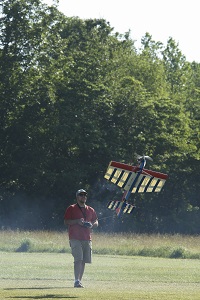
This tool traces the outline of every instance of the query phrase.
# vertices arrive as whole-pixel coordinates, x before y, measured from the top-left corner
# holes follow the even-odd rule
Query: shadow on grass
[[[66,287],[37,287],[23,288],[4,288],[4,290],[42,290],[46,289],[44,290],[51,289],[62,289],[67,288],[71,288],[73,287],[68,287],[64,286]]]
[[[19,299],[49,299],[47,298],[54,299],[71,299],[73,298],[74,299],[79,297],[64,295],[56,295],[48,294],[48,295],[32,296],[16,296],[8,297],[6,298]]]
[[[7,297],[5,298],[20,299],[75,299],[79,298],[75,296],[54,294],[46,294],[46,295],[28,296],[26,295],[22,296],[13,296]],[[42,290],[59,289],[66,289],[66,285],[65,287],[39,287],[21,288],[4,288],[4,290]],[[72,289],[74,287],[67,287],[67,289]]]

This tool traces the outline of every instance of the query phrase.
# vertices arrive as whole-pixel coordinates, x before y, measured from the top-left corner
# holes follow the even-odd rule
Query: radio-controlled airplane
[[[114,161],[111,161],[108,167],[104,178],[111,182],[115,184],[124,190],[124,193],[121,201],[112,200],[107,204],[107,208],[111,209],[116,211],[118,217],[123,213],[128,213],[128,214],[132,213],[136,206],[130,204],[127,202],[132,192],[133,193],[158,192],[160,192],[164,185],[169,175],[158,172],[150,170],[144,168],[146,164],[146,160],[152,160],[152,158],[144,155],[142,156],[137,155],[138,166],[134,166]]]

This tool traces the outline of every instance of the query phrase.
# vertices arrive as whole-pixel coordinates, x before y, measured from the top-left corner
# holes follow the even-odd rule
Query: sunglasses
[[[87,194],[79,194],[79,196],[83,197],[87,197]]]

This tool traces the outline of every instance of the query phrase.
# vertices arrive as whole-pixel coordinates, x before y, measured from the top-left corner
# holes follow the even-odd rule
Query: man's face
[[[87,194],[83,193],[81,193],[77,196],[77,200],[80,205],[84,205],[86,202],[87,198]]]

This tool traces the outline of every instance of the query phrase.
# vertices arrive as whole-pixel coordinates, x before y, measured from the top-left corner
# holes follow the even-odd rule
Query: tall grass
[[[93,253],[99,254],[120,255],[153,257],[174,258],[183,258],[200,259],[200,236],[181,235],[177,234],[173,235],[166,235],[154,234],[150,235],[144,234],[108,234],[93,232]],[[11,252],[38,252],[61,253],[69,253],[70,249],[68,239],[68,235],[66,231],[61,232],[53,231],[23,231],[15,230],[17,231],[2,230],[0,233],[0,251]]]
[[[200,236],[182,235],[177,234],[173,235],[147,234],[132,234],[114,234],[110,235],[104,234],[100,234],[94,235],[94,243],[97,254],[99,248],[102,254],[102,250],[107,253],[112,250],[112,254],[123,255],[152,256],[151,257],[178,258],[193,258],[200,259]]]

